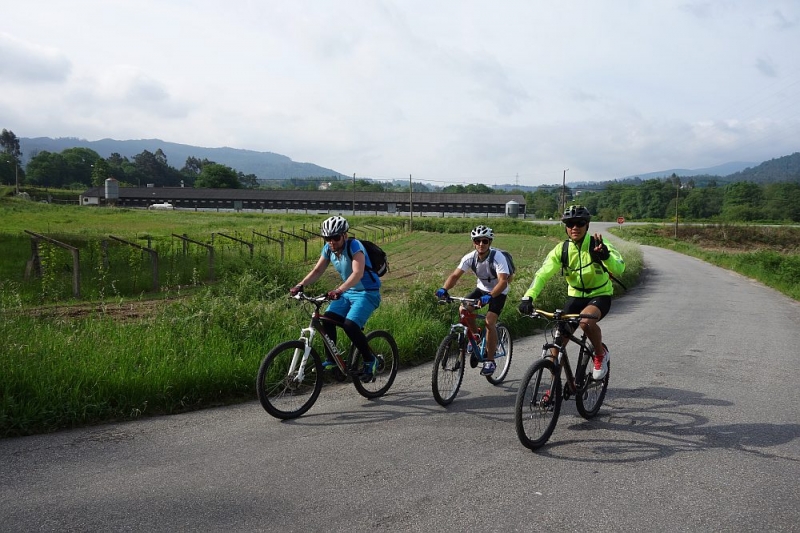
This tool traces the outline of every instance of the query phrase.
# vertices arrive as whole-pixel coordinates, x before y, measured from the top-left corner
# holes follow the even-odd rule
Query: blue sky
[[[567,181],[599,181],[672,168],[704,168],[732,161],[759,162],[800,151],[800,1],[632,1],[316,0],[274,1],[132,0],[30,0],[4,4],[0,25],[0,125],[21,137],[76,137],[89,140],[153,138],[206,147],[224,146],[283,154],[296,161],[313,163],[348,175],[433,182],[537,185],[560,182],[565,168]]]

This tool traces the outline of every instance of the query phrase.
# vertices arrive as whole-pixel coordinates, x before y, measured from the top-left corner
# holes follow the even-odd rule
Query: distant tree
[[[238,172],[238,178],[243,188],[255,189],[259,186],[258,179],[255,174],[250,174],[246,175],[242,172]]]
[[[0,134],[0,146],[3,152],[11,156],[18,162],[22,155],[20,148],[20,142],[16,135],[11,131],[4,128]]]
[[[212,163],[203,166],[201,173],[194,183],[194,187],[199,188],[242,188],[237,173],[229,167],[220,164]]]
[[[20,150],[20,145],[19,140],[13,132],[4,128],[0,134],[0,151],[4,156],[2,160],[3,166],[0,173],[3,177],[2,182],[14,185],[18,180],[20,184],[25,182],[25,174],[22,169],[20,160],[22,153]]]
[[[207,159],[201,160],[198,158],[191,156],[187,158],[183,168],[179,171],[183,174],[199,175],[201,172],[204,165],[207,164],[214,163]]]
[[[146,183],[147,177],[141,173],[131,161],[126,157],[121,156],[119,153],[112,153],[106,161],[108,165],[109,176],[119,181],[121,185],[136,186],[140,186],[143,181]]]
[[[101,186],[105,184],[105,180],[112,177],[110,170],[111,168],[107,161],[101,158],[96,161],[93,166],[92,173],[92,185],[97,186]]]
[[[28,162],[27,167],[27,180],[31,185],[43,187],[66,188],[71,181],[71,177],[67,163],[62,155],[45,151],[41,151]]]
[[[526,210],[534,216],[538,218],[542,218],[546,219],[551,217],[556,216],[559,206],[558,194],[552,189],[540,188],[527,196],[527,205]]]
[[[91,149],[82,147],[76,147],[63,150],[61,155],[66,165],[67,175],[62,185],[72,188],[83,186],[88,188],[92,183],[92,173],[93,165],[101,158],[98,153]]]
[[[162,150],[158,149],[155,154],[145,150],[133,158],[133,163],[136,169],[138,175],[144,178],[145,183],[152,183],[157,186],[179,186],[183,177],[180,172],[168,165],[166,157]]]
[[[156,160],[160,165],[164,166],[168,166],[167,156],[166,155],[162,150],[161,148],[158,148],[155,153],[154,156]]]
[[[758,184],[750,182],[736,182],[728,185],[725,188],[722,214],[725,219],[733,221],[750,221],[764,218],[764,214],[760,212],[762,200],[762,189]]]

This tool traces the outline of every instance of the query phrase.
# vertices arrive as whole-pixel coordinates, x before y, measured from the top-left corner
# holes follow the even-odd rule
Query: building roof
[[[233,201],[237,200],[260,201],[349,202],[354,200],[354,191],[299,190],[231,189],[194,188],[186,187],[119,187],[119,199],[144,199],[155,202],[183,200],[218,200]],[[501,194],[431,193],[415,192],[411,195],[406,192],[378,192],[356,191],[356,197],[359,202],[404,203],[408,202],[434,204],[471,204],[504,205],[510,201],[525,205],[525,197],[519,194]],[[88,197],[105,198],[105,187],[94,187],[85,191],[81,196]]]

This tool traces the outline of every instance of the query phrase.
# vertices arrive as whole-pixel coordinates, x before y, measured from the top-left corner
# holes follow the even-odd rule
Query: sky
[[[436,185],[473,183],[534,185],[584,181],[604,181],[673,168],[705,168],[733,161],[760,162],[800,152],[800,3],[796,0],[641,0],[227,0],[30,0],[4,3],[0,20],[0,126],[20,137],[75,137],[83,139],[154,139],[205,147],[227,147],[275,153],[361,178],[412,180]],[[168,161],[179,169],[185,162]]]

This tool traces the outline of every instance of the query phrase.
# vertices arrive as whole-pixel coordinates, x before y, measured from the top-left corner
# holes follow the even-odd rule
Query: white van
[[[148,207],[149,210],[172,210],[175,208],[174,207],[171,203],[167,202],[162,202],[164,203],[157,203],[153,204]]]

